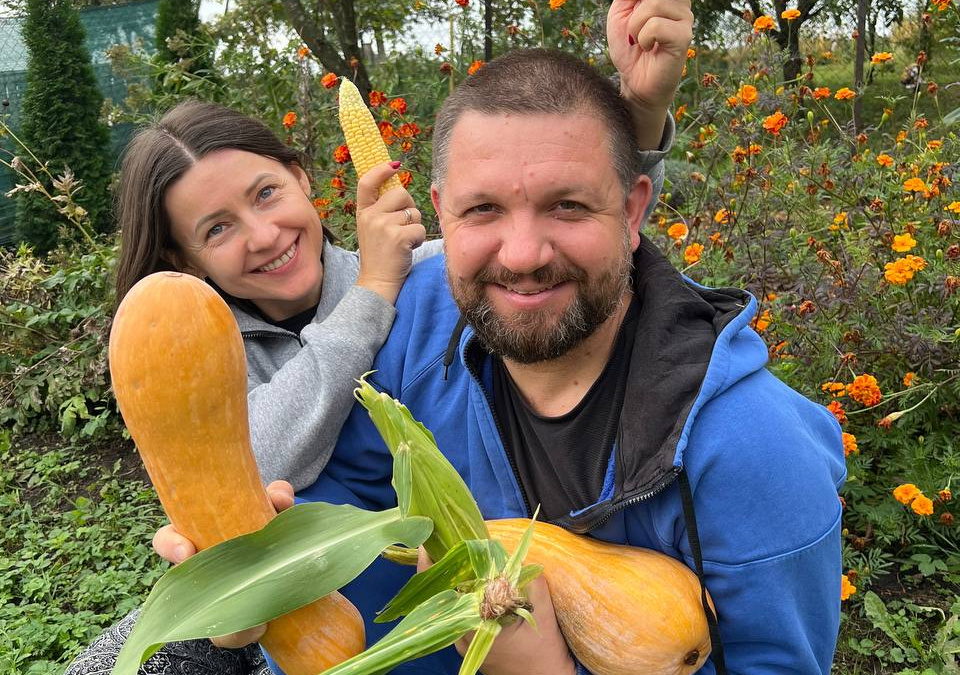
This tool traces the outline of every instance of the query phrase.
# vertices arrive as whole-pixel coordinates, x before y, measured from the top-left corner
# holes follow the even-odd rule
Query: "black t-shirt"
[[[531,509],[540,504],[540,518],[553,520],[596,503],[605,482],[610,455],[619,431],[620,413],[627,383],[638,313],[638,302],[634,296],[618,335],[609,362],[600,376],[577,406],[569,412],[558,417],[545,417],[537,414],[528,406],[499,357],[493,357],[493,394],[495,411],[500,424],[504,445],[512,462]]]

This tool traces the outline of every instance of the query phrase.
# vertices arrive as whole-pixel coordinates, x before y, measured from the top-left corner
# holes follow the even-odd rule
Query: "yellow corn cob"
[[[379,129],[356,86],[346,78],[342,78],[339,90],[339,121],[344,134],[353,164],[359,179],[374,166],[391,160]],[[395,174],[380,187],[380,194],[394,187],[403,187]]]

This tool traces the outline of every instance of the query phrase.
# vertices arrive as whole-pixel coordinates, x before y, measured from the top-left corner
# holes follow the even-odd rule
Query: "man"
[[[663,551],[698,571],[716,606],[713,654],[703,672],[828,673],[840,620],[840,504],[836,494],[845,474],[839,426],[828,412],[785,386],[764,369],[767,347],[749,326],[757,304],[744,290],[703,288],[681,276],[640,232],[651,195],[650,179],[638,170],[629,111],[610,83],[578,60],[552,51],[527,51],[499,57],[462,84],[443,105],[434,130],[433,201],[444,233],[446,257],[417,266],[400,294],[396,324],[375,365],[374,385],[401,400],[434,433],[439,445],[470,486],[486,518],[529,516],[539,503],[542,518],[601,539]],[[381,440],[359,406],[348,420],[326,474],[373,506],[387,506],[393,499],[384,479],[370,480],[375,466],[385,467]],[[574,662],[562,651],[543,655],[531,634],[512,651],[551,659],[559,672],[573,672]],[[530,672],[530,661],[514,658],[514,668],[495,666],[494,673]]]

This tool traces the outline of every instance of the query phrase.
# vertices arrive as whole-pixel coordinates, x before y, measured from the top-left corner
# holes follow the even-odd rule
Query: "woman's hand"
[[[167,524],[159,529],[155,534],[152,541],[153,547],[162,558],[174,564],[182,562],[197,552],[195,544],[178,532],[172,524]],[[238,632],[210,639],[217,646],[223,648],[240,648],[257,641],[265,633],[266,624]],[[268,496],[277,512],[282,511],[294,505],[294,492],[291,484],[285,481],[275,481],[266,487]]]
[[[412,266],[412,250],[420,246],[426,238],[426,232],[421,222],[421,215],[410,194],[404,189],[392,188],[378,198],[379,187],[388,179],[395,174],[400,166],[399,162],[387,162],[372,168],[358,181],[357,196],[357,233],[360,256],[360,271],[357,284],[378,293],[390,303],[394,303],[404,281]]]

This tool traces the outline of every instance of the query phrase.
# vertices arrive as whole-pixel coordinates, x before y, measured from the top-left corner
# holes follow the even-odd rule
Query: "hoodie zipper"
[[[565,518],[553,523],[578,534],[584,534],[603,525],[612,517],[619,512],[656,496],[672,484],[677,478],[682,469],[675,467],[665,477],[652,488],[641,494],[626,499],[608,508],[600,510],[599,515],[590,518],[585,527],[577,527],[575,519]]]

